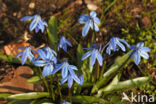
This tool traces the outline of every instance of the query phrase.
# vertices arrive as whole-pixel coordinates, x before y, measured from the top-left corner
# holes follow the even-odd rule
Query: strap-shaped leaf
[[[109,102],[103,99],[97,97],[89,96],[72,96],[72,100],[73,104],[91,104],[95,103],[104,104],[111,104]]]
[[[128,80],[119,82],[117,84],[114,80],[117,80],[116,79],[117,77],[114,78],[114,79],[109,85],[103,88],[98,91],[98,96],[101,96],[103,92],[104,93],[107,94],[118,91],[123,90],[128,90],[134,88],[135,88],[144,84],[150,81],[150,78],[148,77],[140,77],[133,79]]]
[[[52,46],[53,47],[55,48],[53,48],[56,52],[56,44],[58,40],[57,31],[57,21],[55,17],[53,16],[51,16],[49,21],[48,22],[48,26],[47,30],[48,34],[48,38]]]
[[[129,53],[130,55],[129,51],[128,53],[118,59],[108,70],[108,71],[103,74],[103,78],[102,78],[93,86],[92,93],[96,93],[94,92],[98,91],[98,89],[106,84],[109,80],[113,78],[118,71],[120,71],[120,70],[123,66],[129,62],[131,62],[129,60],[130,58]]]
[[[47,92],[29,92],[31,93],[26,93],[16,94],[8,96],[8,99],[21,100],[32,99],[36,99],[45,97],[49,97],[49,93]]]

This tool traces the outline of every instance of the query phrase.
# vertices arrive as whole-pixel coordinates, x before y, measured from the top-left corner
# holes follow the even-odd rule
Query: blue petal
[[[146,47],[142,47],[141,50],[146,52],[150,52],[150,48]]]
[[[131,46],[123,39],[118,38],[118,40],[122,42],[129,47]]]
[[[22,61],[21,63],[23,66],[28,56],[28,54],[27,49],[23,51],[23,54],[21,60]]]
[[[103,59],[102,56],[98,51],[97,55],[97,59],[100,65],[101,67],[103,63]]]
[[[24,21],[24,22],[33,18],[33,16],[24,16],[26,17],[22,17],[20,20],[20,21]]]
[[[31,23],[29,27],[30,32],[31,31],[36,28],[36,27],[38,23],[35,18]]]
[[[90,23],[91,29],[92,29],[96,31],[97,33],[99,30],[99,29],[96,23],[93,24],[93,22]]]
[[[33,61],[33,64],[36,66],[45,66],[46,64],[46,62],[42,60],[36,60],[38,61]]]
[[[92,67],[95,63],[97,55],[94,51],[91,56],[90,64]]]
[[[84,81],[84,78],[82,74],[79,78],[80,80],[80,85],[82,85]]]
[[[67,81],[68,77],[66,77],[61,80],[61,84],[65,83]]]
[[[96,15],[97,15],[95,11],[91,11],[90,14],[91,17],[96,17]]]
[[[137,47],[143,47],[144,45],[144,43],[143,42],[139,42],[137,45]]]
[[[86,53],[82,56],[81,60],[85,60],[87,58],[91,55],[92,51],[90,51]]]
[[[111,53],[111,45],[109,45],[106,50],[106,53],[110,55]]]
[[[45,52],[41,49],[37,49],[38,52],[40,57],[44,60],[46,61],[46,56]]]
[[[125,46],[119,42],[117,43],[118,45],[122,50],[122,51],[126,51]]]
[[[79,23],[85,23],[89,20],[89,16],[86,14],[83,15],[82,14],[78,20]]]
[[[52,73],[53,74],[55,74],[57,72],[62,68],[63,64],[56,64],[55,68]]]
[[[72,46],[72,45],[66,38],[66,42],[71,48]]]
[[[135,49],[136,47],[137,46],[134,45],[130,46],[130,49]]]
[[[93,20],[95,23],[100,24],[100,22],[99,18],[95,17],[94,16]]]
[[[42,77],[43,76],[44,77],[48,75],[52,74],[53,68],[54,67],[50,64],[48,65],[46,65],[43,69]]]
[[[39,32],[39,28],[38,25],[35,29],[35,33],[38,33]]]
[[[138,65],[139,64],[141,59],[139,54],[140,53],[136,52],[134,58],[135,56],[135,64]]]
[[[71,76],[69,74],[68,79],[68,87],[71,88],[73,84],[73,80]]]
[[[62,47],[65,52],[67,52],[67,45],[66,44],[62,44]]]
[[[73,65],[69,65],[70,68],[75,70],[79,70],[78,69],[77,67]]]
[[[77,76],[73,70],[69,67],[68,68],[68,69],[73,79],[79,84],[80,82],[79,78]]]
[[[32,61],[33,58],[34,60],[34,55],[30,52],[29,51],[29,56],[28,56],[31,61]]]
[[[116,42],[117,44],[116,38],[112,38],[111,41],[111,45],[113,49],[114,53],[116,50]]]
[[[17,58],[23,54],[23,52],[19,52],[16,57]]]
[[[149,59],[149,55],[144,51],[142,51],[140,50],[139,52],[142,57],[146,59]]]
[[[62,72],[62,78],[63,78],[67,77],[68,73],[68,70],[66,64],[62,69],[61,74]]]
[[[83,38],[85,36],[86,36],[89,30],[90,26],[90,22],[87,22],[83,28],[82,33]]]

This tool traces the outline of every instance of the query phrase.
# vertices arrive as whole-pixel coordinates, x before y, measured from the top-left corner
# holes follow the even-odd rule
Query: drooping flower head
[[[139,64],[141,60],[141,56],[146,59],[149,59],[149,55],[146,53],[151,51],[150,50],[148,47],[144,47],[144,43],[142,42],[140,42],[136,45],[138,46],[133,45],[129,48],[133,50],[131,53],[132,54],[131,57],[132,58],[136,59],[135,60],[135,64],[138,65]]]
[[[88,14],[81,15],[79,19],[78,20],[79,23],[84,24],[86,25],[84,26],[82,32],[82,36],[86,36],[91,26],[91,29],[95,30],[97,33],[99,30],[98,25],[96,24],[100,24],[100,21],[98,17],[95,16],[97,15],[95,11],[91,11],[90,14],[90,16],[86,15]]]
[[[51,73],[53,74],[60,70],[61,70],[62,77],[61,84],[65,83],[68,79],[68,87],[71,88],[73,83],[73,79],[74,80],[79,84],[82,84],[83,82],[83,78],[79,77],[81,78],[79,79],[73,70],[78,70],[76,66],[72,65],[68,65],[70,64],[66,61],[62,62],[61,64],[57,64],[53,72]]]
[[[72,46],[72,45],[63,35],[60,39],[58,46],[58,52],[61,47],[64,51],[68,52],[67,51],[67,46],[68,44],[71,48]]]
[[[101,67],[103,63],[103,58],[100,52],[101,52],[101,45],[97,44],[92,44],[92,48],[83,48],[91,51],[86,52],[82,57],[81,60],[84,60],[90,56],[91,56],[90,60],[90,64],[92,67],[95,63],[96,59],[97,59]]]
[[[40,29],[42,33],[44,32],[45,28],[45,26],[48,27],[47,23],[41,19],[40,15],[35,15],[33,16],[26,16],[20,19],[20,20],[26,22],[24,21],[31,20],[32,20],[31,25],[30,23],[29,30],[31,31],[35,29],[35,32],[38,33]]]
[[[129,44],[123,39],[121,39],[117,37],[112,37],[108,43],[106,44],[102,50],[104,50],[107,46],[106,53],[110,55],[111,54],[111,50],[115,51],[114,52],[119,50],[121,48],[122,51],[126,51],[126,49],[124,45],[121,43],[123,43],[129,47]]]
[[[35,66],[39,66],[44,67],[43,69],[42,76],[44,77],[48,75],[51,75],[54,68],[54,66],[57,62],[57,60],[55,56],[53,54],[51,50],[52,49],[46,49],[48,48],[44,49],[39,49],[37,50],[39,54],[39,55],[42,60],[38,59],[33,61],[33,62]]]
[[[32,52],[37,53],[33,50],[32,50],[30,46],[25,46],[27,47],[21,47],[18,49],[24,49],[24,51],[18,53],[16,57],[18,57],[22,55],[21,62],[22,65],[24,65],[26,60],[27,60],[28,57],[31,61],[32,61],[34,57],[34,54],[33,56]]]

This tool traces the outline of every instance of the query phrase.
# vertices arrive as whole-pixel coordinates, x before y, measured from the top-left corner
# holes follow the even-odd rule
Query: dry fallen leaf
[[[4,47],[4,51],[6,55],[10,55],[15,56],[20,52],[23,50],[17,48],[29,46],[30,44],[26,42],[22,42],[24,43],[12,43],[5,46]]]

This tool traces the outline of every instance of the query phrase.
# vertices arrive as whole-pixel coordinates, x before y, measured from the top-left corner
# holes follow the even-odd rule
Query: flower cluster
[[[29,30],[31,31],[35,29],[35,32],[38,33],[40,29],[42,33],[44,32],[45,28],[45,26],[48,27],[47,23],[41,19],[40,15],[35,15],[33,16],[26,16],[20,19],[22,21],[26,22],[28,20],[32,20],[31,25],[30,23]]]
[[[24,65],[28,57],[36,67],[43,67],[43,69],[42,76],[45,77],[56,73],[60,71],[61,70],[62,79],[61,80],[61,84],[67,82],[69,88],[71,88],[73,84],[73,80],[74,81],[80,85],[82,85],[84,81],[84,79],[83,75],[77,76],[75,72],[75,71],[79,71],[77,67],[73,65],[70,65],[68,61],[67,60],[63,61],[57,61],[59,60],[57,57],[57,53],[49,47],[45,47],[41,49],[37,49],[37,52],[33,50],[30,46],[27,46],[19,48],[24,50],[18,54],[17,57],[21,56],[21,64]],[[132,50],[130,54],[131,58],[133,58],[136,65],[140,64],[141,56],[146,59],[150,58],[147,52],[150,52],[150,49],[148,47],[144,47],[144,43],[143,42],[139,42],[136,46],[134,45],[130,46],[124,39],[121,39],[117,37],[112,37],[108,43],[104,46],[103,46],[97,43],[92,44],[92,48],[85,48],[83,49],[88,50],[82,57],[81,59],[82,61],[90,57],[90,66],[94,67],[93,66],[97,59],[97,61],[101,67],[104,59],[103,55],[102,55],[105,49],[106,53],[110,55],[112,50],[113,51],[115,52],[121,50],[125,52],[126,50],[126,46]],[[85,25],[82,30],[82,35],[83,37],[87,35],[89,31],[90,27],[93,31],[98,32],[99,30],[98,24],[100,24],[100,21],[95,11],[91,11],[93,12],[90,12],[90,16],[86,14],[79,16],[81,17],[77,21],[81,24],[85,24]],[[29,30],[31,31],[35,29],[35,32],[38,33],[40,29],[43,34],[45,27],[48,27],[47,23],[41,19],[40,15],[36,15],[32,16],[26,16],[20,19],[23,21],[32,20],[31,25],[30,23]],[[63,36],[62,36],[59,41],[57,49],[59,52],[61,47],[65,52],[67,52],[67,46],[73,47],[72,46],[72,44]],[[68,102],[64,101],[60,103],[63,104],[71,104]],[[36,56],[33,54],[37,54],[38,56],[37,58],[33,57]]]
[[[60,70],[61,70],[62,76],[61,84],[65,83],[68,79],[68,87],[71,88],[73,84],[73,80],[77,82],[80,85],[82,85],[84,80],[82,74],[79,78],[75,73],[74,70],[78,70],[78,68],[76,66],[72,65],[70,65],[67,61],[63,61],[63,62],[59,64],[57,61],[57,57],[56,59],[57,53],[55,51],[48,47],[46,47],[42,49],[37,49],[37,52],[35,52],[33,49],[34,53],[36,53],[38,52],[38,56],[36,59],[34,56],[31,52],[32,49],[28,46],[27,47],[23,47],[21,48],[25,50],[21,52],[17,55],[18,58],[21,54],[22,55],[22,59],[21,62],[23,66],[28,56],[29,58],[35,66],[42,67],[43,67],[43,69],[42,76],[45,77],[49,75],[54,74]]]

